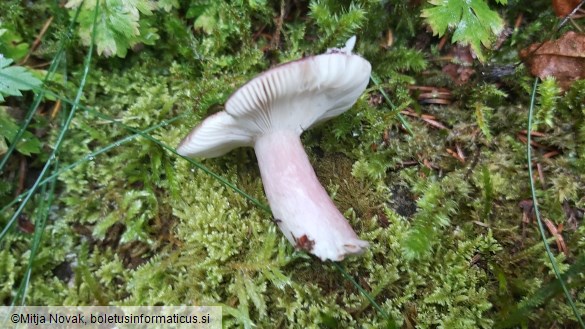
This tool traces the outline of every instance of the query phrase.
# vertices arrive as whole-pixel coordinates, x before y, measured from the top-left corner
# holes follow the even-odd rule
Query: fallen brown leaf
[[[553,9],[557,17],[564,17],[568,15],[578,6],[581,1],[582,0],[552,0],[552,3]]]
[[[549,76],[555,77],[562,89],[567,90],[574,81],[585,78],[585,34],[568,31],[560,39],[534,44],[520,51],[520,57],[529,68],[532,75],[542,78]]]
[[[18,227],[22,232],[30,234],[34,233],[35,229],[35,225],[30,221],[26,215],[20,215],[18,218]]]

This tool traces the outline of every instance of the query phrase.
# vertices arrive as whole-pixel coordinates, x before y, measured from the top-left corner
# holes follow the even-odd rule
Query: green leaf
[[[7,146],[6,141],[11,142],[17,134],[19,127],[15,122],[13,118],[8,115],[4,109],[0,108],[0,155],[4,154],[7,150]],[[20,153],[28,156],[32,153],[39,153],[41,148],[40,140],[30,132],[26,131],[22,136],[15,149]]]
[[[248,2],[249,6],[253,9],[256,9],[261,8],[266,6],[267,4],[266,0],[248,0]]]
[[[32,153],[36,154],[40,153],[41,149],[41,144],[40,140],[31,133],[26,131],[15,149],[22,154],[28,156],[32,154]]]
[[[484,61],[485,59],[482,49],[482,45],[489,48],[496,37],[503,29],[503,22],[498,13],[490,9],[485,0],[430,0],[429,2],[435,6],[424,10],[421,15],[431,27],[435,35],[443,36],[448,29],[453,30],[452,43],[458,42],[464,45],[470,45],[480,61]]]
[[[4,96],[22,96],[21,91],[26,90],[30,90],[34,87],[41,85],[41,81],[32,75],[26,68],[19,66],[8,66],[14,61],[11,59],[5,58],[0,55],[0,102],[4,101]]]
[[[171,11],[173,7],[175,8],[179,8],[180,6],[178,0],[162,0],[158,1],[158,7],[163,9],[164,11],[169,12]]]
[[[213,30],[217,27],[218,23],[218,21],[216,15],[217,13],[212,10],[216,8],[212,6],[210,10],[206,11],[197,18],[194,22],[194,28],[196,29],[200,29],[206,33],[208,34],[212,34]]]
[[[6,57],[11,58],[18,60],[22,58],[28,53],[29,49],[28,44],[23,41],[21,36],[17,33],[8,28],[2,28],[2,23],[0,20],[0,54],[2,54]]]
[[[98,54],[106,56],[116,55],[120,57],[125,57],[128,49],[134,45],[141,42],[152,44],[154,40],[158,39],[156,29],[149,27],[147,23],[140,20],[140,15],[152,15],[153,10],[157,8],[153,2],[145,0],[129,0],[125,1],[117,0],[105,0],[99,2],[99,14],[96,25],[96,36],[95,40]],[[96,1],[87,1],[82,4],[76,0],[70,0],[66,5],[67,8],[75,8],[81,5],[83,6],[78,18],[80,26],[79,30],[79,34],[83,43],[87,45],[91,42],[91,38],[93,27],[94,10],[96,5]],[[164,3],[166,10],[168,3]]]

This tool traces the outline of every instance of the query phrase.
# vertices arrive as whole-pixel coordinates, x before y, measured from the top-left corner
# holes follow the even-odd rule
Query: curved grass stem
[[[46,174],[52,163],[55,160],[65,136],[79,106],[79,101],[80,101],[89,71],[89,66],[92,57],[94,40],[95,40],[96,30],[95,28],[97,20],[99,8],[99,1],[98,1],[95,8],[93,21],[92,42],[90,45],[88,52],[84,61],[84,67],[82,76],[73,105],[65,122],[62,127],[60,134],[58,136],[53,149],[48,159],[40,173],[38,178],[30,189],[30,193],[25,197],[13,215],[9,220],[8,223],[14,223],[30,200],[32,196],[39,187],[40,182]],[[0,239],[5,235],[12,225],[6,225],[2,232],[0,232]]]
[[[34,100],[25,117],[22,124],[13,139],[9,144],[9,146],[6,152],[0,161],[0,172],[2,171],[13,151],[15,150],[17,143],[23,135],[30,124],[34,115],[39,107],[45,95],[46,90],[42,88],[36,93]],[[63,57],[67,41],[73,34],[73,30],[80,12],[82,6],[79,6],[67,30],[67,39],[65,40],[61,40],[60,44],[55,56],[51,62],[50,66],[43,80],[43,86],[49,81],[55,73],[61,60]]]
[[[527,139],[527,157],[529,176],[530,185],[534,209],[541,237],[543,241],[546,252],[552,266],[555,275],[560,284],[566,298],[575,316],[577,321],[583,329],[585,329],[585,324],[566,286],[564,281],[561,276],[558,266],[547,242],[544,226],[541,219],[538,207],[538,201],[536,197],[536,191],[534,182],[532,166],[531,141],[533,117],[537,86],[538,86],[538,78],[536,78],[534,84],[532,92],[528,118]]]

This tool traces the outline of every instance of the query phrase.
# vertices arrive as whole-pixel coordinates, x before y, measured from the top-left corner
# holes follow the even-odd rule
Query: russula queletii
[[[207,117],[186,136],[176,150],[183,156],[210,158],[220,156],[237,147],[248,146],[254,147],[264,187],[275,221],[288,240],[298,249],[302,249],[313,254],[322,260],[341,261],[348,255],[361,254],[369,244],[359,238],[319,182],[301,143],[300,136],[305,130],[341,114],[350,108],[364,91],[370,79],[371,65],[367,60],[351,52],[355,43],[355,37],[351,37],[342,49],[330,49],[324,54],[307,57],[280,65],[270,69],[246,83],[230,96],[225,105],[225,110]]]

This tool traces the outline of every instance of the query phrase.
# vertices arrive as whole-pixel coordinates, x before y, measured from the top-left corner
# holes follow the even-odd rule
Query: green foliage
[[[483,208],[482,217],[486,220],[488,219],[489,215],[492,210],[492,204],[494,196],[494,189],[492,180],[490,172],[488,166],[483,166],[481,175],[482,185],[483,202],[484,204]]]
[[[451,197],[446,196],[444,188],[447,182],[435,182],[420,182],[419,187],[415,187],[422,195],[417,202],[418,211],[414,219],[413,225],[403,243],[403,248],[406,258],[410,259],[414,259],[422,257],[426,255],[431,251],[431,247],[438,242],[440,231],[450,223],[450,216],[456,212],[456,204]]]
[[[545,285],[544,285],[534,292],[527,298],[522,301],[519,305],[510,311],[508,315],[497,322],[495,328],[509,328],[517,326],[525,321],[525,320],[534,310],[545,302],[552,299],[561,293],[561,287],[558,281],[554,281]],[[585,258],[583,257],[577,259],[573,265],[563,274],[563,279],[576,286],[583,283],[583,278],[582,274],[585,269]]]
[[[425,296],[422,311],[431,306],[439,306],[446,309],[445,315],[437,319],[428,318],[432,323],[444,328],[492,328],[493,321],[486,319],[482,319],[478,315],[492,308],[491,302],[485,300],[486,288],[470,288],[469,283],[473,286],[486,279],[483,272],[474,267],[470,268],[469,263],[474,254],[478,253],[482,255],[488,256],[491,250],[496,251],[501,249],[490,233],[472,240],[459,242],[452,250],[437,250],[437,254],[446,253],[441,258],[444,264],[451,264],[450,270],[442,270],[443,264],[439,263],[436,268],[437,273],[431,277],[439,283]],[[467,307],[460,307],[467,304]]]
[[[570,88],[567,92],[566,97],[563,104],[565,105],[568,113],[583,111],[585,110],[585,91],[583,87],[585,86],[585,79],[581,79],[583,80],[578,80],[573,83]]]
[[[140,20],[141,15],[147,16],[152,15],[157,8],[155,3],[147,0],[133,0],[129,1],[115,0],[105,0],[101,1],[97,0],[86,1],[76,0],[69,0],[66,5],[67,8],[76,8],[82,6],[79,16],[79,35],[85,46],[90,45],[93,26],[95,7],[99,4],[99,11],[96,28],[96,42],[98,54],[103,55],[107,57],[115,55],[121,57],[125,57],[128,49],[139,43],[153,45],[158,38],[157,29],[151,26],[147,20]],[[160,3],[167,10],[171,4],[167,3]]]
[[[496,12],[490,9],[485,0],[430,0],[432,7],[423,10],[421,15],[431,27],[434,33],[440,37],[444,35],[448,30],[452,30],[453,34],[452,39],[453,43],[458,42],[464,45],[469,44],[480,60],[485,61],[485,57],[482,46],[489,48],[495,39],[503,29],[503,21]],[[505,1],[500,1],[500,3],[505,3]]]
[[[563,140],[562,143],[568,147],[571,151],[576,153],[579,160],[574,162],[576,167],[580,168],[582,173],[585,169],[585,80],[577,80],[570,88],[562,99],[563,100],[559,105],[560,114],[559,117],[564,121],[570,121],[574,126],[575,138],[568,138]]]
[[[0,251],[0,267],[4,270],[0,272],[0,300],[5,300],[10,299],[13,288],[16,284],[17,268],[17,259],[6,249]]]
[[[4,58],[0,53],[0,102],[3,102],[5,96],[22,96],[21,91],[30,90],[40,85],[41,81],[32,75],[26,68],[15,65],[9,66],[13,61],[12,59]]]
[[[314,20],[319,29],[320,40],[317,49],[322,50],[328,47],[338,46],[344,42],[358,31],[361,26],[366,22],[367,16],[361,5],[353,2],[346,8],[340,8],[334,5],[334,1],[324,0],[312,0],[309,6],[310,10],[310,15]]]
[[[372,156],[369,156],[367,160],[365,159],[356,161],[353,166],[352,173],[353,176],[361,180],[371,180],[375,181],[383,178],[386,176],[386,172],[390,164],[386,160],[386,158],[383,153],[379,153]]]
[[[143,37],[142,29],[155,26],[160,37],[157,47],[148,47],[123,61],[109,57],[89,66],[90,73],[81,103],[96,110],[77,113],[57,158],[63,168],[53,206],[42,213],[50,215],[36,257],[29,252],[35,235],[26,232],[26,218],[36,218],[37,208],[28,205],[22,218],[0,243],[0,297],[5,305],[13,300],[30,258],[34,260],[26,303],[40,305],[218,305],[224,308],[224,327],[382,328],[395,321],[398,328],[490,328],[510,314],[515,315],[513,325],[574,327],[569,308],[560,298],[542,248],[533,224],[522,226],[518,202],[527,198],[526,145],[515,136],[525,125],[527,95],[522,91],[523,71],[517,71],[518,81],[463,86],[453,90],[454,100],[448,107],[419,104],[409,85],[428,83],[427,74],[435,68],[434,54],[417,42],[425,39],[416,2],[388,1],[343,1],[283,2],[285,13],[282,29],[278,32],[273,19],[279,17],[279,1],[193,1],[188,4],[172,1],[149,2],[151,14],[138,8],[143,2],[127,2],[126,12],[108,12],[111,2],[99,2],[103,28],[109,30],[116,46],[126,49]],[[320,180],[360,238],[370,242],[370,248],[360,257],[349,258],[341,265],[368,295],[368,299],[335,266],[294,250],[261,207],[155,142],[173,147],[206,116],[221,108],[230,93],[266,67],[329,47],[342,45],[348,34],[358,34],[357,52],[371,61],[378,79],[349,112],[304,134],[303,141]],[[585,207],[584,171],[585,119],[583,82],[576,82],[564,97],[555,96],[554,127],[539,142],[561,151],[555,158],[539,158],[546,182],[539,201],[546,216],[558,224],[565,220],[565,204],[576,211]],[[204,165],[223,179],[266,203],[252,149],[241,149],[220,158],[204,160]],[[579,225],[574,232],[567,224],[563,234],[570,251],[569,257],[557,256],[581,310],[584,302],[582,274],[585,226]],[[67,53],[68,64],[53,89],[70,96],[79,77],[77,52]],[[18,180],[18,156],[10,160],[0,181],[0,204],[10,201],[15,190],[10,179]],[[432,115],[450,129],[436,129],[418,118],[407,118],[408,133],[395,115],[406,108]],[[132,133],[119,124],[144,130],[181,114],[181,120],[150,132],[155,141],[140,137],[120,144]],[[59,132],[52,124],[35,130],[50,146]],[[390,30],[395,32],[395,45],[380,45],[380,37]],[[45,159],[32,153],[29,169],[32,176]],[[457,146],[466,157],[463,163],[445,151]],[[14,209],[9,207],[0,212],[0,228]],[[123,21],[119,33],[110,18]],[[56,19],[53,24],[64,34],[63,23]],[[12,132],[18,123],[7,116]],[[280,42],[275,46],[270,43],[280,32]],[[20,35],[35,36],[32,27]],[[89,154],[105,148],[98,157]],[[47,195],[40,194],[32,199],[43,200]],[[21,106],[10,98],[10,107]],[[384,91],[390,102],[381,99]]]
[[[13,142],[20,128],[15,121],[6,111],[6,107],[0,107],[0,155],[4,154],[8,148],[6,143]],[[25,131],[20,140],[16,146],[16,150],[21,153],[28,156],[32,153],[39,153],[41,148],[41,141],[29,131]]]
[[[120,239],[121,244],[137,240],[142,241],[146,240],[147,225],[148,219],[154,216],[156,209],[156,199],[151,191],[129,191],[120,199],[118,207],[96,223],[93,233],[96,238],[103,239],[109,229],[113,224],[118,223],[123,219],[122,223],[126,226],[126,230]]]
[[[191,50],[199,65],[205,66],[207,74],[223,74],[228,71],[241,73],[250,71],[251,66],[258,65],[263,55],[260,49],[262,42],[258,45],[252,44],[252,22],[248,19],[242,19],[242,17],[253,17],[258,20],[258,24],[272,25],[272,17],[277,14],[272,12],[269,6],[258,6],[256,1],[228,3],[223,1],[212,1],[203,0],[190,3],[186,14],[187,18],[192,19],[195,32],[189,42]]]
[[[537,130],[540,125],[545,125],[551,128],[554,124],[553,121],[555,113],[560,92],[561,91],[553,77],[546,77],[538,87],[538,92],[540,96],[540,104],[535,115],[534,122],[534,129]]]
[[[493,109],[480,103],[474,103],[473,107],[475,108],[475,115],[477,124],[488,141],[488,142],[492,140],[492,135],[489,127],[489,123],[493,110]]]
[[[157,2],[158,7],[162,9],[167,12],[169,12],[174,8],[178,8],[179,6],[179,0],[161,0]]]
[[[2,57],[0,53],[0,102],[4,102],[4,96],[22,96],[21,91],[30,90],[41,85],[41,81],[37,78],[25,68],[20,66],[15,65],[9,66],[14,60]],[[7,143],[13,142],[20,128],[17,124],[15,119],[7,112],[8,107],[0,107],[0,155],[4,154],[8,148]],[[16,146],[16,150],[25,155],[29,155],[32,153],[39,153],[41,145],[40,140],[29,131],[25,131]]]
[[[473,111],[477,125],[485,137],[487,143],[491,143],[493,135],[490,126],[492,124],[494,112],[495,112],[494,107],[499,106],[508,95],[496,86],[492,84],[482,84],[475,89],[472,95],[471,94],[468,101],[469,103],[468,108]]]
[[[402,72],[420,72],[427,68],[427,62],[424,57],[422,53],[413,49],[404,47],[397,47],[392,50],[381,64],[380,70],[387,69],[382,67],[386,65],[395,71]]]
[[[19,60],[23,58],[28,52],[29,48],[27,43],[23,42],[22,37],[15,31],[4,24],[0,20],[0,54],[3,54],[5,57],[14,59],[15,60]]]

